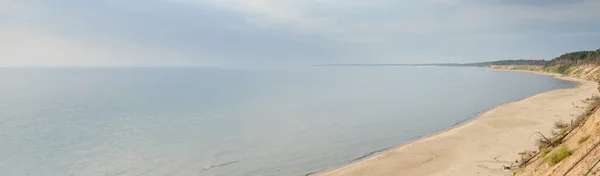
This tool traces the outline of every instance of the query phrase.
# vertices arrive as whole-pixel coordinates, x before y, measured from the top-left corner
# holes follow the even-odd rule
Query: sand
[[[583,100],[597,94],[597,83],[580,79],[547,73],[536,73],[555,77],[562,80],[576,81],[580,83],[576,88],[558,89],[534,95],[516,102],[509,103],[498,106],[469,121],[463,123],[452,128],[418,139],[363,160],[335,169],[318,174],[324,176],[388,176],[398,175],[407,176],[418,176],[422,175],[441,176],[499,175],[510,175],[511,173],[502,169],[502,165],[509,165],[520,157],[518,153],[527,150],[536,150],[535,140],[539,137],[531,134],[539,132],[549,135],[555,121],[562,120],[567,122],[579,114],[583,113],[587,105]]]

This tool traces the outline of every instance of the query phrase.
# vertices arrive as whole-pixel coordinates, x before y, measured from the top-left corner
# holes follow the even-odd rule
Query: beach
[[[536,150],[535,140],[539,137],[531,134],[538,132],[550,135],[554,122],[561,120],[567,122],[579,114],[584,112],[587,106],[584,100],[597,94],[597,83],[576,78],[563,76],[556,74],[524,71],[525,72],[550,76],[560,79],[579,82],[577,87],[565,89],[557,89],[534,95],[518,101],[500,105],[470,120],[450,128],[407,143],[359,161],[318,174],[324,176],[363,176],[394,175],[411,176],[415,175],[450,176],[489,175],[509,175],[510,171],[502,170],[503,165],[507,166],[520,158],[518,153],[528,150]]]

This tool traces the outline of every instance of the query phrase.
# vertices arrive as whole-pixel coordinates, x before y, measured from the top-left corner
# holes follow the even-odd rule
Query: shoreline
[[[519,107],[506,107],[514,104],[523,103],[535,104],[531,100],[544,95],[549,96],[562,92],[577,93],[569,98],[568,103],[575,99],[582,100],[589,97],[596,92],[597,83],[577,78],[551,73],[522,70],[509,70],[486,68],[491,71],[513,71],[548,76],[556,79],[577,82],[577,86],[570,88],[554,89],[536,94],[514,101],[495,106],[473,117],[449,127],[427,135],[422,136],[399,145],[342,166],[317,173],[317,175],[327,176],[348,175],[458,175],[505,175],[510,173],[501,169],[502,164],[508,164],[518,158],[518,153],[531,148],[534,144],[534,139],[521,140],[512,146],[495,146],[508,141],[499,142],[498,141],[480,142],[474,146],[469,146],[468,139],[493,138],[500,132],[523,136],[529,136],[533,133],[522,133],[543,130],[542,133],[548,133],[555,121],[570,119],[570,114],[576,115],[582,111],[576,108],[570,108],[562,113],[565,117],[557,115],[553,118],[539,118],[533,119],[544,122],[530,124],[537,128],[526,130],[520,129],[510,130],[512,120],[529,120],[518,117],[504,117],[504,119],[488,119],[499,109],[520,112]],[[485,128],[488,122],[500,123],[500,126],[506,126],[501,130],[485,129],[487,133],[477,131],[478,128]],[[477,156],[468,156],[472,153],[469,149],[480,150]],[[512,124],[520,128],[526,128],[528,124]],[[490,155],[488,159],[482,156],[493,153],[501,155]],[[564,104],[568,100],[553,99]],[[495,151],[488,148],[503,148]],[[587,107],[587,104],[575,106]],[[502,116],[502,112],[495,113]],[[541,111],[540,114],[548,115]],[[587,92],[590,96],[584,96]],[[467,155],[456,155],[459,153]],[[531,114],[537,111],[530,111]],[[465,134],[460,132],[470,132]],[[579,105],[581,102],[576,101]],[[552,111],[551,107],[548,111]]]

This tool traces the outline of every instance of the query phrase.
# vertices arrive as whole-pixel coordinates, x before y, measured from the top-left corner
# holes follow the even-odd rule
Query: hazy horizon
[[[514,59],[550,59],[570,51],[594,50],[600,47],[600,12],[595,8],[600,6],[600,1],[590,0],[549,1],[535,0],[530,1],[468,0],[408,0],[392,1],[384,0],[362,1],[324,0],[139,0],[124,1],[106,0],[77,1],[73,0],[44,1],[40,0],[16,1],[6,0],[0,2],[0,67],[138,67],[142,66],[163,67],[173,66],[260,67],[273,67],[341,63],[399,63],[406,64],[429,63],[464,63]]]

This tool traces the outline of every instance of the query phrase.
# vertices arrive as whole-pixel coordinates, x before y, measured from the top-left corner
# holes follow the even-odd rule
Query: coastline
[[[323,176],[354,175],[435,175],[453,176],[474,175],[506,175],[511,173],[502,169],[502,165],[508,165],[519,158],[518,152],[536,149],[534,144],[535,138],[530,135],[537,131],[548,134],[554,122],[560,120],[568,121],[575,115],[582,113],[587,105],[581,101],[596,93],[597,83],[577,78],[552,73],[518,70],[487,69],[493,71],[515,71],[548,76],[558,79],[576,82],[579,84],[572,88],[556,89],[529,96],[520,100],[499,105],[482,113],[475,117],[443,130],[418,138],[376,154],[340,167],[335,169],[327,170],[318,174]]]

